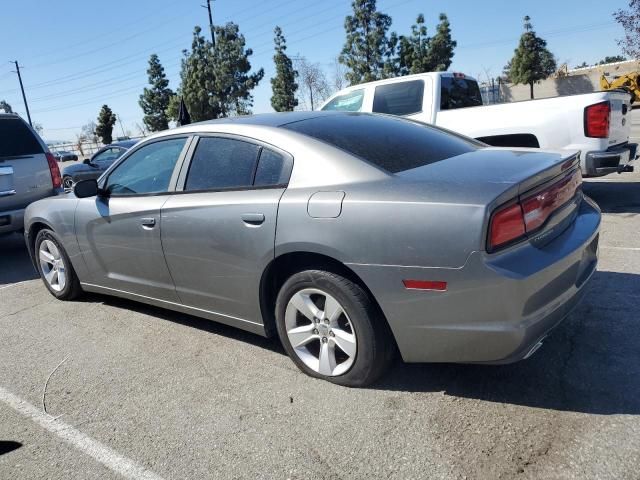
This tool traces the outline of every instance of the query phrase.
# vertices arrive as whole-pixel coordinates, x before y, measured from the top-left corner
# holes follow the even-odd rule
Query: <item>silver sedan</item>
[[[25,212],[25,240],[47,289],[60,300],[71,300],[88,291],[127,298],[210,319],[266,336],[278,336],[290,357],[304,373],[343,385],[364,386],[378,379],[398,351],[406,362],[463,362],[506,363],[529,357],[576,303],[596,267],[600,211],[583,193],[577,155],[493,148],[458,135],[404,119],[378,115],[320,112],[300,112],[232,118],[190,125],[154,135],[134,146],[98,179],[79,182],[72,193],[33,203]]]

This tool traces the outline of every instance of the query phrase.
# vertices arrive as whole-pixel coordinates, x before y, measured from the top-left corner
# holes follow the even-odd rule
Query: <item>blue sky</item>
[[[106,102],[121,118],[124,129],[136,134],[142,115],[137,100],[146,82],[147,59],[151,53],[158,53],[174,90],[178,87],[181,50],[189,47],[194,24],[207,28],[207,11],[200,6],[205,0],[114,0],[103,2],[80,0],[4,0],[2,7],[2,41],[0,45],[0,99],[6,99],[17,112],[25,115],[17,80],[9,60],[18,60],[23,67],[22,74],[33,120],[44,126],[44,139],[73,139],[81,126],[96,117],[101,105]],[[402,33],[409,32],[417,14],[423,12],[431,34],[441,11],[448,14],[458,46],[451,69],[484,79],[487,73],[496,77],[512,54],[522,30],[522,16],[530,15],[536,30],[559,60],[572,66],[585,61],[592,64],[605,56],[621,53],[615,39],[622,37],[622,29],[613,21],[612,12],[627,5],[627,1],[587,2],[580,0],[505,1],[378,0],[378,8],[393,17],[392,30]],[[351,9],[351,0],[214,0],[213,5],[215,23],[236,21],[253,51],[252,66],[265,69],[265,77],[254,93],[254,113],[270,111],[270,78],[273,74],[273,27],[280,24],[288,41],[288,53],[306,56],[310,61],[322,63],[327,70],[344,43],[343,18]],[[122,134],[119,123],[115,134]]]

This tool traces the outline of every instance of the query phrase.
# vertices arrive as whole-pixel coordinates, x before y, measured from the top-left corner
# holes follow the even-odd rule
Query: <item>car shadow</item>
[[[0,235],[0,286],[38,278],[38,275],[31,261],[25,244],[24,237],[20,234],[7,234],[5,235]]]
[[[584,193],[593,199],[600,207],[603,213],[640,213],[640,182],[599,181],[595,178],[583,183],[583,189]]]
[[[640,325],[638,321],[639,301],[634,292],[640,291],[640,275],[609,272],[597,272],[588,286],[585,298],[567,319],[556,328],[537,352],[530,359],[504,366],[451,364],[404,364],[399,358],[383,378],[368,389],[409,392],[440,392],[452,396],[547,409],[598,414],[640,414]],[[246,343],[284,355],[284,350],[277,339],[269,339],[211,321],[123,299],[95,294],[84,297],[86,302],[100,301],[115,307],[134,311]]]
[[[22,447],[22,444],[18,442],[12,441],[0,441],[0,456],[9,453]]]
[[[384,390],[419,392],[443,392],[447,395],[547,409],[598,414],[640,414],[640,324],[639,320],[640,302],[637,295],[640,290],[640,275],[609,272],[597,272],[591,281],[584,299],[566,320],[553,331],[542,347],[529,359],[505,366],[438,364],[404,364],[399,360],[391,370],[374,388]]]
[[[286,354],[279,341],[265,337],[217,322],[202,318],[126,299],[95,293],[87,293],[76,301],[91,303],[100,302],[113,307],[124,309],[147,315],[203,331],[208,333],[223,336],[235,340],[255,345],[257,347],[285,355]]]

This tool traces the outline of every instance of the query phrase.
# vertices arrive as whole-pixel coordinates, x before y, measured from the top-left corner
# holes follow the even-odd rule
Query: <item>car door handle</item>
[[[11,189],[13,190],[0,191],[0,197],[8,196],[17,194],[15,189]]]
[[[245,213],[241,215],[241,219],[247,224],[253,226],[257,226],[261,224],[265,221],[265,217],[264,214],[260,213]]]
[[[152,228],[155,226],[156,222],[155,218],[151,217],[146,217],[148,218],[142,218],[140,222],[141,222],[141,225],[145,228]]]

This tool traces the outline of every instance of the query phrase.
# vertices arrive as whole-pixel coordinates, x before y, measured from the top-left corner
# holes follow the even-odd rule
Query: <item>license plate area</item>
[[[9,166],[2,166],[0,169],[0,197],[3,196],[12,195],[16,193],[14,187],[13,175],[14,173],[13,167]]]

